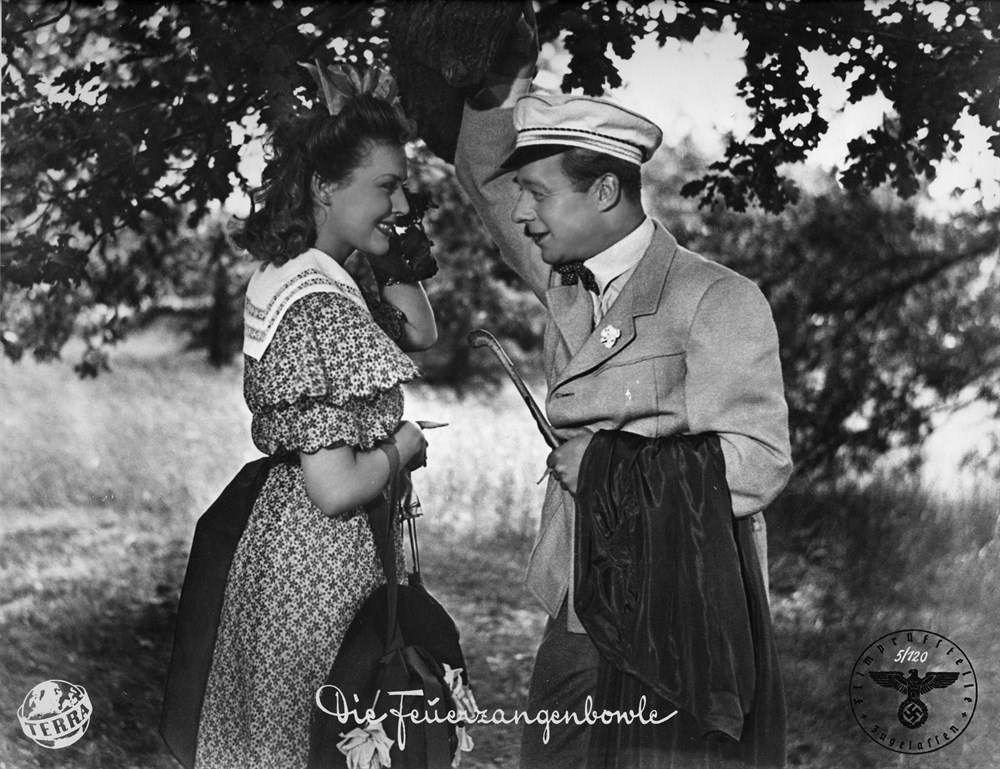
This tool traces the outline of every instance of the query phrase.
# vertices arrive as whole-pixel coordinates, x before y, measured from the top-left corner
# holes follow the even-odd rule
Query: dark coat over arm
[[[575,576],[575,606],[579,617],[602,657],[594,710],[635,711],[642,696],[661,718],[677,708],[679,715],[658,726],[596,725],[591,734],[591,768],[647,766],[665,767],[712,766],[783,766],[785,750],[785,704],[767,601],[748,520],[733,518],[720,441],[714,434],[650,438],[619,431],[601,431],[595,436],[584,458],[577,506]]]

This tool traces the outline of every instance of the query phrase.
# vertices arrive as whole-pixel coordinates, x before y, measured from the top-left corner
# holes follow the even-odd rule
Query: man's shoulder
[[[658,231],[666,237],[658,238],[654,236],[653,247],[658,247],[664,251],[664,256],[671,259],[667,279],[667,283],[682,283],[687,291],[699,289],[704,291],[719,281],[756,288],[754,283],[734,270],[716,261],[679,244],[661,224],[657,222]]]
[[[711,302],[733,303],[737,306],[762,303],[763,296],[758,286],[751,280],[728,267],[680,245],[658,222],[658,236],[654,236],[652,247],[661,251],[660,257],[669,260],[664,287],[665,301],[661,306],[673,308],[675,314],[694,314],[707,295]]]

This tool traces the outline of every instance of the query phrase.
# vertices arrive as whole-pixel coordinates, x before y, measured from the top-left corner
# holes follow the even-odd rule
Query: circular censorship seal
[[[971,720],[977,703],[977,682],[971,662],[962,650],[946,637],[926,630],[909,629],[896,631],[879,638],[861,653],[852,671],[850,683],[850,703],[855,719],[868,736],[881,746],[899,753],[914,754],[931,752],[950,745],[964,732]]]

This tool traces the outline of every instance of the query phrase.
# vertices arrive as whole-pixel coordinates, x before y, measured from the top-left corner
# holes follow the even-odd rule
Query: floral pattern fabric
[[[252,436],[256,445],[265,453],[290,457],[272,470],[255,505],[231,566],[199,729],[196,765],[199,769],[297,769],[307,764],[310,710],[316,689],[323,683],[350,622],[362,604],[384,579],[366,517],[361,508],[343,517],[326,517],[308,498],[296,453],[348,444],[367,450],[394,432],[403,413],[401,384],[419,374],[414,365],[363,309],[337,293],[317,293],[301,298],[287,311],[261,360],[246,358],[243,394],[253,414]],[[396,539],[398,574],[403,575],[401,539]]]

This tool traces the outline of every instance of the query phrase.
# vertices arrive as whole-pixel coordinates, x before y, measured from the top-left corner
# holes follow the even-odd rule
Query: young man
[[[596,430],[620,430],[652,438],[712,432],[721,442],[734,516],[755,516],[754,535],[766,575],[762,511],[784,487],[791,469],[789,438],[776,331],[768,304],[754,283],[679,246],[663,225],[646,216],[640,194],[640,169],[661,143],[661,131],[644,117],[605,100],[579,96],[526,94],[531,78],[523,78],[483,92],[466,108],[455,163],[459,178],[509,265],[527,282],[548,310],[542,354],[548,387],[545,410],[563,444],[548,457],[551,475],[526,579],[550,617],[533,670],[527,711],[583,711],[585,699],[595,691],[599,655],[574,613],[572,576],[575,500],[580,464]],[[521,767],[575,767],[585,765],[587,727],[551,726],[546,744],[543,725],[524,729]]]

